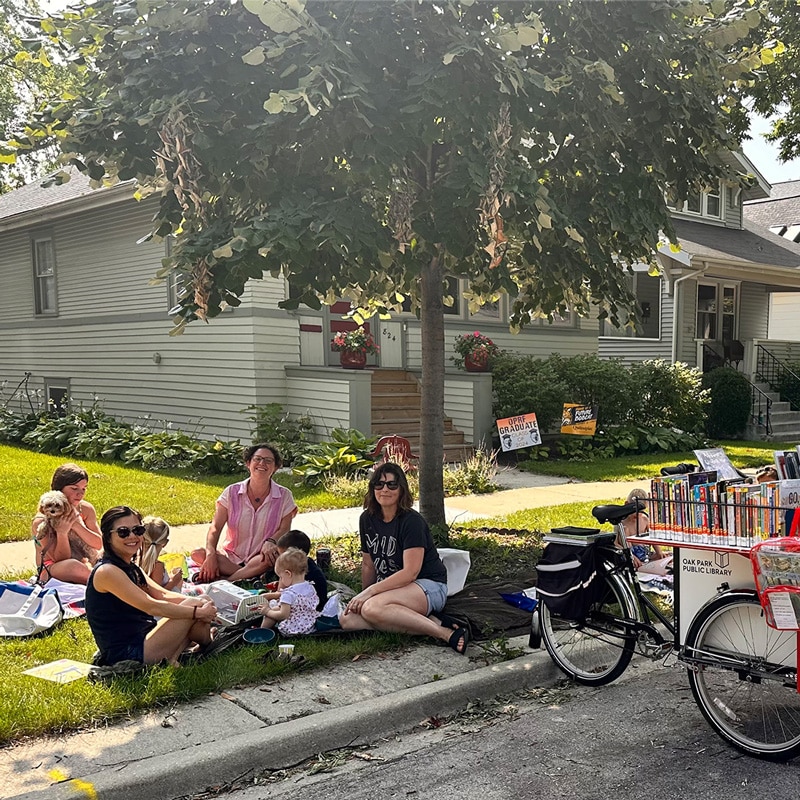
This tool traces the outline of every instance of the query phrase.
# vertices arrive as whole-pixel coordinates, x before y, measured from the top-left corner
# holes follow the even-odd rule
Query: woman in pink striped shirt
[[[255,577],[262,574],[273,567],[277,554],[276,540],[290,529],[292,520],[298,510],[290,491],[271,479],[282,464],[280,453],[274,445],[261,443],[247,447],[244,452],[244,461],[250,474],[246,480],[226,487],[218,499],[214,516],[206,535],[206,547],[192,552],[192,559],[201,566],[197,581],[205,583],[222,578],[233,581]]]

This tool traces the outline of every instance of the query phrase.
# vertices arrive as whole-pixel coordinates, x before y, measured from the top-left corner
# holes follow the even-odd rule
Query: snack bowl
[[[250,628],[244,632],[243,637],[244,641],[253,644],[267,644],[272,642],[276,639],[276,634],[274,630],[267,628]]]

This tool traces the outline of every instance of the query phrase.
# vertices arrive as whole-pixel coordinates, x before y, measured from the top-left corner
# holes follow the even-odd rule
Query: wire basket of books
[[[757,591],[768,626],[781,630],[800,630],[800,537],[782,537],[768,540],[753,546],[750,555]]]

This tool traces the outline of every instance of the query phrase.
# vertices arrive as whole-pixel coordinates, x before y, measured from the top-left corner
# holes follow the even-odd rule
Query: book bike
[[[552,530],[537,570],[539,603],[533,616],[531,646],[538,649],[541,641],[558,667],[576,682],[596,687],[613,681],[623,673],[636,652],[656,660],[674,653],[686,667],[693,696],[708,723],[727,742],[750,755],[781,762],[800,754],[800,682],[797,659],[800,622],[800,539],[779,536],[786,509],[780,505],[781,482],[747,492],[742,482],[719,482],[714,471],[655,478],[649,500],[597,507],[592,512],[599,523],[612,523],[615,532],[569,527]],[[640,586],[630,548],[633,543],[653,543],[673,548],[674,604],[664,604]],[[650,512],[650,534],[626,537],[623,522],[643,509]],[[790,505],[800,505],[796,491]]]

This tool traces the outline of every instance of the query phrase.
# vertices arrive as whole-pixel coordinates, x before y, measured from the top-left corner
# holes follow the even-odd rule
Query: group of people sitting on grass
[[[178,664],[184,652],[209,651],[223,638],[216,635],[217,608],[206,594],[182,594],[183,576],[179,567],[169,573],[159,556],[169,537],[169,527],[159,518],[145,518],[125,504],[108,509],[98,523],[95,509],[85,498],[89,476],[79,465],[65,464],[56,469],[50,487],[68,500],[68,511],[56,518],[42,505],[32,524],[39,583],[53,579],[86,585],[85,613],[99,649],[97,664],[110,665],[122,661]],[[327,595],[325,576],[309,555],[310,540],[303,532],[290,529],[297,507],[290,491],[271,478],[282,465],[279,449],[269,444],[254,444],[243,451],[249,477],[222,490],[203,546],[191,552],[191,559],[198,568],[195,578],[201,585],[221,579],[240,581],[269,575],[275,582],[274,591],[261,596],[262,627],[275,627],[285,636],[312,632]],[[447,573],[424,518],[412,508],[413,500],[405,473],[399,465],[387,461],[372,472],[359,523],[362,558],[362,589],[328,625],[348,631],[377,630],[432,636],[464,655],[470,632],[441,613],[447,598]]]

